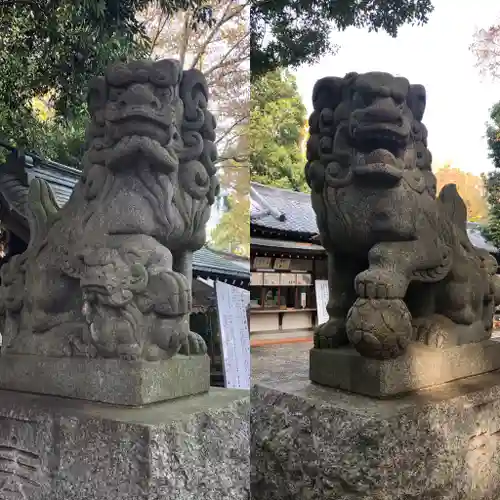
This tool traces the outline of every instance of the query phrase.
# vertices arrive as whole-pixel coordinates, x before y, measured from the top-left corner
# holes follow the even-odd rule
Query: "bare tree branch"
[[[151,50],[149,56],[151,58],[153,54],[154,49],[157,43],[159,37],[161,33],[164,29],[168,20],[168,16],[160,14],[159,17],[155,34],[151,41]]]
[[[245,33],[243,37],[235,44],[231,47],[229,49],[221,58],[218,63],[215,64],[204,72],[205,76],[209,76],[211,74],[216,70],[221,68],[225,66],[228,58],[232,53],[236,51],[236,49],[249,40],[249,33]],[[243,55],[233,60],[229,61],[229,64],[244,62],[248,57],[248,55]]]
[[[183,35],[182,41],[180,47],[179,59],[182,67],[184,66],[186,54],[188,49],[189,41],[190,36],[192,31],[190,19],[190,13],[186,12],[184,15],[184,26]]]
[[[184,68],[196,68],[204,72],[211,93],[210,106],[218,122],[217,135],[217,143],[221,157],[241,156],[241,151],[234,150],[243,147],[241,142],[245,129],[244,125],[249,118],[250,74],[249,59],[250,49],[249,22],[250,0],[212,0],[213,16],[216,21],[215,25],[202,31],[193,31],[192,26],[192,12],[183,11],[166,20],[160,9],[152,3],[142,14],[143,26],[152,41],[152,57],[156,58],[175,57],[181,61]]]
[[[488,30],[483,29],[477,30],[474,35],[474,40],[469,49],[476,55],[476,65],[480,70],[481,74],[485,75],[488,74],[494,79],[500,78],[500,25],[492,25]]]
[[[191,65],[191,68],[195,68],[197,65],[201,56],[204,54],[208,46],[212,41],[223,25],[232,19],[239,14],[243,9],[243,5],[233,11],[235,12],[230,12],[230,8],[234,3],[230,0],[226,6],[220,19],[216,22],[214,26],[211,30],[209,34],[200,48]]]
[[[247,117],[249,116],[243,116],[235,122],[227,129],[225,131],[222,135],[221,134],[217,140],[216,139],[216,144],[218,144],[226,138],[234,129],[240,125],[249,118]]]
[[[248,162],[248,156],[227,156],[223,157],[220,157],[217,162],[218,163],[222,163],[226,162],[231,161],[235,162],[237,164],[228,164],[224,165],[224,168],[246,168],[246,169],[250,168],[250,166]]]

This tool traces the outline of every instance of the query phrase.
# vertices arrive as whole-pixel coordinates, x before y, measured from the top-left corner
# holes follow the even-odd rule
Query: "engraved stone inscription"
[[[38,500],[47,486],[47,477],[43,470],[41,457],[38,452],[37,439],[37,427],[34,421],[9,418],[2,418],[0,428],[0,500]]]

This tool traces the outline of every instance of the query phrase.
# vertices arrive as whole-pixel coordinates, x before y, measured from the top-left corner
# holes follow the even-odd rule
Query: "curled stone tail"
[[[36,177],[30,184],[27,202],[27,214],[30,230],[30,238],[28,248],[33,249],[38,248],[46,237],[49,229],[57,217],[59,211],[59,207],[52,190],[46,181]]]

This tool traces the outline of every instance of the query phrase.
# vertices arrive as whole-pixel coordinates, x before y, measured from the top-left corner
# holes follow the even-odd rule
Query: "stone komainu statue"
[[[168,359],[178,352],[196,354],[207,352],[203,339],[189,330],[188,317],[191,306],[191,254],[205,243],[205,228],[218,188],[216,173],[215,120],[207,108],[208,90],[204,76],[197,70],[183,71],[175,60],[118,64],[90,83],[88,102],[91,119],[88,127],[82,176],[66,205],[60,210],[48,185],[42,180],[33,181],[29,190],[27,211],[30,225],[30,239],[27,251],[15,257],[2,268],[1,301],[3,352],[10,354],[33,354],[51,356],[83,356],[152,360]]]
[[[310,118],[310,137],[307,148],[306,176],[312,191],[311,198],[323,244],[327,251],[329,260],[329,320],[315,331],[315,347],[334,348],[351,344],[364,356],[382,359],[401,355],[410,341],[419,341],[437,348],[487,340],[491,334],[494,308],[499,298],[495,259],[486,252],[473,247],[466,232],[466,208],[454,185],[446,185],[436,199],[436,180],[431,170],[431,156],[427,146],[427,130],[421,122],[426,104],[425,88],[420,85],[410,85],[408,80],[385,73],[374,72],[360,75],[352,73],[342,78],[329,77],[317,81],[313,93],[314,111]]]

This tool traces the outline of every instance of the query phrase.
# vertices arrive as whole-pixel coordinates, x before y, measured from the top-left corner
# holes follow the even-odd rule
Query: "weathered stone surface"
[[[215,389],[208,395],[195,396],[141,408],[116,408],[112,406],[73,400],[0,391],[0,499],[5,500],[220,500],[245,500],[249,499],[249,391]]]
[[[5,389],[57,396],[61,396],[120,405],[138,406],[201,393],[208,392],[210,385],[210,360],[208,356],[186,356],[178,355],[168,360],[152,362],[142,361],[129,361],[118,359],[92,359],[68,357],[58,358],[23,355],[4,355],[0,361],[0,389]]]
[[[253,387],[251,396],[252,408],[251,420],[252,438],[252,496],[258,500],[499,500],[500,489],[500,373],[495,372],[459,381],[391,400],[378,400],[300,381],[283,384],[278,389],[258,385]]]
[[[497,267],[496,260],[485,251],[473,248],[466,231],[467,209],[454,184],[445,185],[436,198],[436,182],[431,170],[431,154],[427,147],[427,131],[422,122],[426,104],[425,87],[411,84],[408,79],[381,72],[372,72],[364,74],[348,73],[344,78],[328,77],[317,80],[312,97],[314,110],[310,118],[310,136],[307,147],[306,177],[311,189],[311,198],[322,242],[328,254],[330,293],[327,309],[330,319],[315,332],[315,347],[330,349],[350,344],[364,356],[379,359],[401,356],[411,342],[420,341],[434,347],[448,347],[485,340],[491,336],[493,313],[500,283],[494,277]]]
[[[404,393],[449,382],[454,380],[477,375],[500,369],[500,342],[492,340],[443,349],[413,343],[404,355],[394,359],[379,360],[363,357],[351,347],[336,349],[312,349],[310,353],[310,379],[319,384],[369,396],[382,397]]]
[[[189,330],[188,320],[191,309],[192,252],[202,247],[206,239],[206,224],[219,187],[216,172],[215,119],[208,109],[208,86],[203,74],[195,69],[184,71],[176,60],[145,61],[115,64],[89,83],[88,104],[90,115],[80,179],[67,203],[60,209],[48,184],[39,178],[31,181],[26,206],[26,226],[30,238],[27,250],[2,266],[0,293],[0,328],[3,337],[2,352],[6,354],[27,354],[52,357],[114,358],[153,361],[168,359],[177,354],[204,356],[207,348],[201,336]]]

